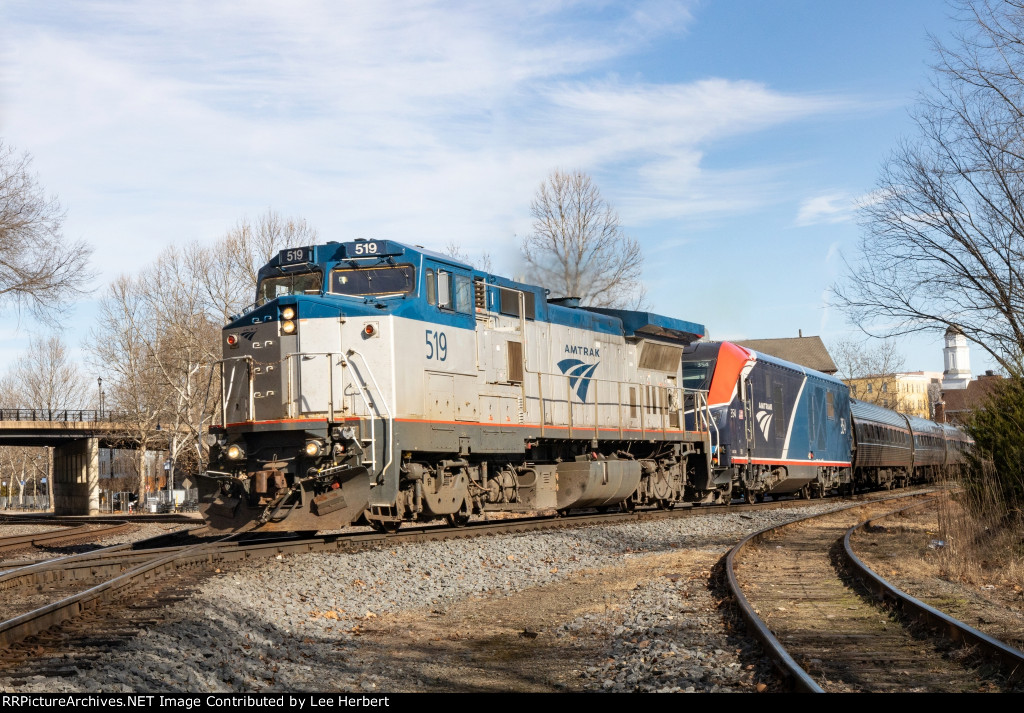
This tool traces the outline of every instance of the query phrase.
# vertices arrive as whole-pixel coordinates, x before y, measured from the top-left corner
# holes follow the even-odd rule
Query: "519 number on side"
[[[445,332],[431,330],[427,329],[425,334],[426,346],[426,357],[428,360],[435,359],[439,361],[445,361],[447,356],[447,340]]]

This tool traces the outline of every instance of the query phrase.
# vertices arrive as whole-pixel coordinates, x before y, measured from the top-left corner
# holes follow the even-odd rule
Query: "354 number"
[[[436,359],[440,361],[445,361],[447,354],[447,340],[445,332],[430,330],[426,330],[427,359]]]

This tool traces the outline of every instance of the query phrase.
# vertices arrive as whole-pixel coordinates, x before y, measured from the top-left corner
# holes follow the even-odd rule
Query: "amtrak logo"
[[[591,365],[576,359],[566,359],[557,363],[558,368],[569,378],[569,387],[574,389],[581,402],[586,402],[587,394],[590,383],[590,379],[600,362]]]
[[[756,415],[756,420],[766,441],[768,440],[768,435],[773,416],[773,412],[763,411],[759,411]]]
[[[248,330],[241,333],[242,336],[251,342],[256,334],[256,330]]]

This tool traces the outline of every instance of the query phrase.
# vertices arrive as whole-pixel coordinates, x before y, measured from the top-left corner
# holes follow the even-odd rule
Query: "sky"
[[[870,196],[884,161],[899,139],[914,132],[909,112],[930,78],[931,36],[947,40],[955,28],[950,7],[936,0],[864,0],[848,3],[801,0],[459,2],[422,0],[163,3],[7,0],[0,5],[0,139],[31,156],[40,182],[66,206],[65,236],[90,242],[97,276],[93,297],[75,305],[61,332],[82,355],[99,299],[113,277],[147,267],[167,245],[217,241],[243,217],[255,218],[268,209],[310,221],[323,240],[392,239],[439,249],[453,242],[471,256],[489,253],[495,273],[519,274],[519,240],[531,231],[530,198],[553,169],[587,172],[644,250],[648,301],[655,312],[704,324],[713,339],[752,339],[819,335],[827,343],[862,334],[829,304],[829,286],[844,278],[843,256],[853,259],[860,230],[855,206]],[[906,370],[942,370],[942,334],[900,340]],[[0,370],[25,349],[33,323],[23,315],[0,348]],[[970,356],[975,375],[992,366],[976,346]]]

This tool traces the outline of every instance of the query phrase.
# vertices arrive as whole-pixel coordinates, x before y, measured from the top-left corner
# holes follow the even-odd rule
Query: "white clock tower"
[[[942,390],[965,389],[971,378],[968,344],[966,338],[959,329],[951,326],[945,331],[944,366],[944,371],[942,381]]]

